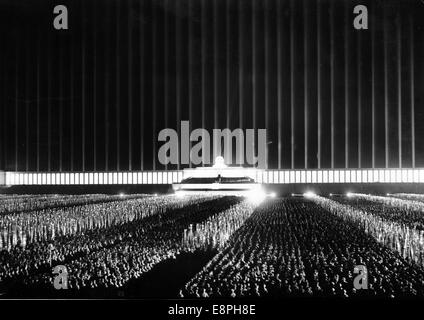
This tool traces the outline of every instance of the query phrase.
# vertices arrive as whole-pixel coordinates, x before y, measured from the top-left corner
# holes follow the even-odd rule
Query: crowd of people
[[[119,199],[91,204],[64,207],[60,206],[13,214],[0,215],[0,250],[9,250],[18,245],[25,248],[29,243],[53,240],[57,237],[73,235],[78,234],[86,230],[101,229],[143,218],[150,215],[166,211],[170,207],[174,208],[184,206],[189,198],[184,201],[176,197],[172,196],[141,197],[131,196],[126,199],[120,196]]]
[[[170,207],[167,212],[162,215],[157,214],[147,218],[130,222],[126,224],[114,226],[102,231],[93,231],[88,234],[84,234],[72,239],[70,243],[65,241],[55,246],[52,261],[53,265],[62,264],[66,266],[68,274],[68,288],[75,290],[86,288],[119,288],[125,285],[130,280],[139,278],[143,274],[149,271],[160,262],[174,258],[181,252],[185,250],[196,250],[195,246],[191,248],[182,246],[182,232],[193,223],[198,223],[220,212],[225,210],[239,202],[239,198],[233,197],[211,197],[206,200],[195,197],[189,197],[180,201],[186,204],[182,207]],[[48,269],[23,275],[21,282],[30,287],[51,287],[54,280],[54,276]]]
[[[235,231],[241,227],[247,218],[253,213],[255,206],[249,200],[245,200],[237,204],[232,207],[213,216],[203,222],[196,224],[197,225],[190,224],[189,228],[185,229],[183,237],[183,247],[194,248],[202,250],[214,249],[219,250],[223,248],[230,237]]]
[[[135,198],[139,198],[146,195],[126,195],[122,194],[118,195],[91,194],[87,195],[39,195],[7,196],[0,197],[0,215],[21,213],[22,212],[40,210],[51,208],[65,207],[107,202],[130,199]]]
[[[420,202],[424,202],[424,195],[422,194],[403,193],[402,193],[397,193],[393,194],[387,194],[392,197],[408,200],[411,200]]]
[[[131,232],[135,227],[137,232],[142,232],[152,225],[160,224],[173,214],[169,213],[188,208],[194,209],[219,197],[208,196],[188,196],[182,199],[172,196],[159,196],[157,197],[145,198],[134,200],[121,201],[111,207],[109,202],[103,214],[96,213],[97,208],[90,204],[86,210],[86,215],[90,216],[93,221],[92,228],[81,229],[77,232],[58,235],[54,238],[40,239],[24,246],[19,243],[9,248],[4,247],[0,252],[0,282],[18,276],[30,276],[41,271],[50,271],[50,267],[55,264],[62,264],[101,249],[112,247],[127,237],[132,238]],[[98,227],[107,216],[115,215],[104,228]],[[57,224],[66,223],[66,216],[60,216],[55,219]],[[42,220],[45,215],[40,215],[40,224]],[[81,224],[76,218],[74,223]]]
[[[179,292],[179,297],[251,297],[274,296],[331,296],[350,297],[371,295],[390,297],[424,295],[424,231],[416,226],[418,211],[390,199],[388,204],[377,198],[368,198],[364,195],[335,199],[321,197],[269,199],[261,204],[253,204],[248,200],[233,196],[205,195],[187,195],[135,196],[80,205],[61,205],[14,213],[0,214],[0,287],[52,289],[55,275],[51,272],[54,266],[61,265],[66,266],[70,291],[122,289],[132,281],[144,276],[161,262],[176,258],[182,253],[212,252],[217,253]],[[353,284],[356,266],[365,266],[368,271],[368,290],[357,290]],[[16,197],[14,201],[26,201],[34,196]],[[69,197],[70,203],[74,203],[79,196]],[[7,200],[8,196],[1,196],[0,200]]]
[[[366,295],[393,297],[407,295],[424,295],[424,269],[414,264],[410,264],[398,254],[379,243],[372,237],[359,228],[356,222],[347,220],[327,210],[317,203],[300,199],[279,199],[268,202],[257,208],[240,229],[233,234],[222,251],[218,254],[195,276],[180,290],[180,297],[249,297],[272,296],[335,296],[348,297]],[[359,291],[352,283],[357,275],[353,272],[358,265],[366,266],[368,273],[368,290]]]
[[[352,196],[346,197],[340,197],[336,199],[340,202],[351,206],[355,206],[375,215],[382,217],[384,219],[400,223],[419,230],[424,230],[424,203],[417,201],[414,199],[402,199],[390,196],[387,197],[361,194],[353,194]]]
[[[329,211],[343,218],[356,223],[367,233],[374,237],[376,240],[389,248],[398,252],[405,258],[424,267],[424,230],[417,225],[417,219],[420,219],[418,211],[410,211],[403,206],[399,207],[391,206],[383,206],[364,197],[357,199],[347,198],[336,201],[321,197],[316,196],[311,199],[318,203]]]

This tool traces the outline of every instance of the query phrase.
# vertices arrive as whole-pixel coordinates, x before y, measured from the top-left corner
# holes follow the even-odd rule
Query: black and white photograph
[[[297,303],[345,304],[378,301],[390,302],[424,301],[424,0],[0,0],[0,305],[12,301],[127,301],[153,308],[156,316],[171,319],[262,318],[266,303],[276,306]]]

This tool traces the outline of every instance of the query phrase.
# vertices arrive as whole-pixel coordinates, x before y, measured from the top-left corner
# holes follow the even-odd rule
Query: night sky
[[[68,1],[0,0],[0,102],[1,108],[0,169],[11,171],[97,171],[166,169],[157,159],[159,131],[165,128],[179,129],[180,120],[189,120],[192,128],[244,128],[264,128],[268,130],[268,167],[272,169],[301,168],[389,168],[424,166],[424,20],[424,1],[416,0],[353,1],[335,0],[81,0]],[[368,5],[369,30],[355,30],[353,9],[356,4]],[[60,4],[66,5],[69,13],[69,30],[55,30],[53,8]]]

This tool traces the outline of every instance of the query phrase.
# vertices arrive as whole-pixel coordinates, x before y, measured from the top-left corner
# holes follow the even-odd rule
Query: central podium
[[[185,191],[230,191],[252,191],[261,189],[261,184],[257,183],[255,180],[258,174],[259,169],[254,168],[234,167],[226,165],[223,157],[220,156],[215,159],[215,164],[211,167],[201,167],[186,169],[183,170],[183,178],[180,183],[174,183],[172,186],[174,191],[178,192]]]

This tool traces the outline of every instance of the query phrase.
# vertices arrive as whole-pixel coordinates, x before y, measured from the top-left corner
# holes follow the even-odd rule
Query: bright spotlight
[[[295,195],[296,194],[292,193],[291,196],[294,197]]]
[[[121,192],[119,195],[121,198],[125,196],[125,194]]]
[[[332,197],[333,195],[334,194],[330,193],[329,196]]]
[[[311,198],[316,196],[317,195],[313,192],[310,191],[303,194],[303,196],[307,198]]]
[[[270,193],[270,197],[273,198],[277,197],[276,196],[276,194],[277,193],[274,192]]]
[[[185,196],[185,193],[182,191],[176,191],[175,193],[176,197],[181,198]]]
[[[345,194],[347,195],[346,196],[350,198],[351,197],[353,197],[353,193],[349,192]]]
[[[386,193],[386,196],[390,196],[391,194],[390,193]]]
[[[157,197],[158,195],[159,194],[155,193],[154,196]]]
[[[217,169],[222,168],[220,169],[225,168],[228,166],[225,165],[225,161],[223,157],[221,156],[217,156],[215,159],[215,164],[214,162],[213,168],[219,168]]]
[[[265,192],[261,189],[260,189],[248,193],[247,196],[248,201],[254,204],[260,204],[266,197],[266,196]]]

